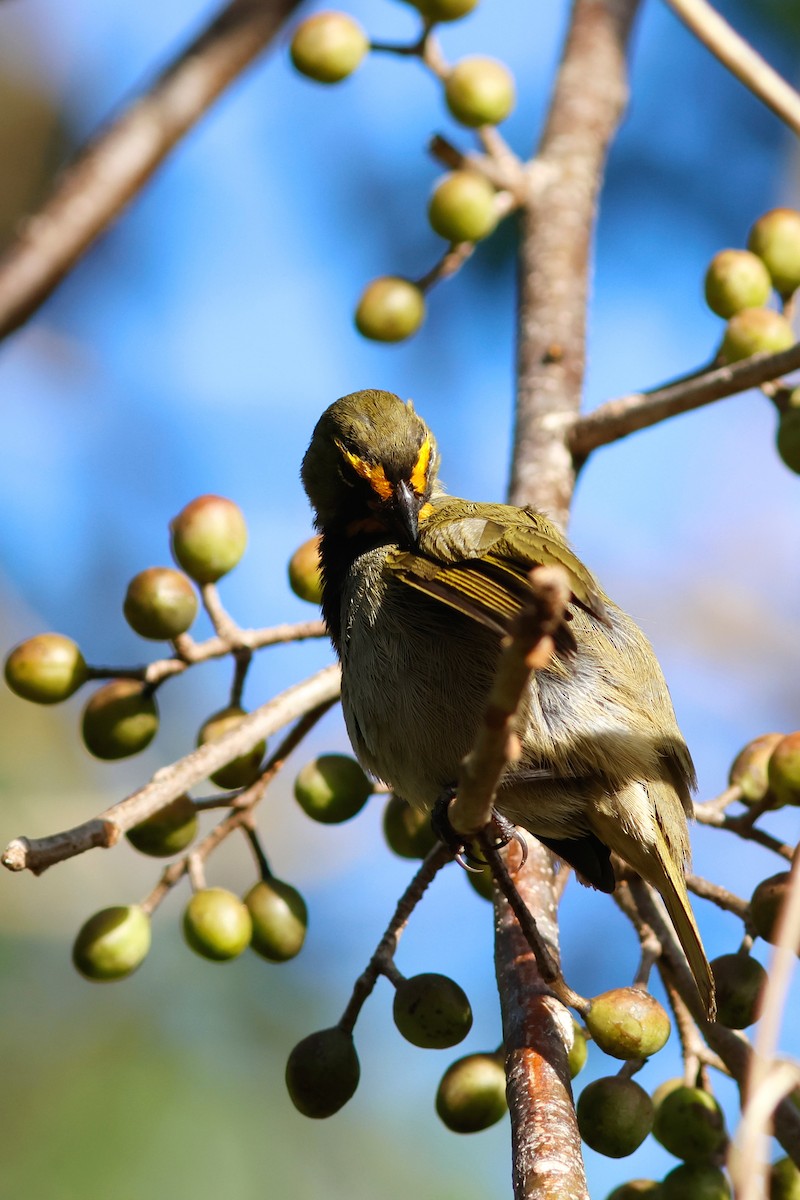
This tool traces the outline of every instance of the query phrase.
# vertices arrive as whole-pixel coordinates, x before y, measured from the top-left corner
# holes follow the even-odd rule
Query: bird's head
[[[377,390],[364,390],[343,397],[326,409],[317,423],[300,471],[304,487],[316,512],[316,523],[320,529],[339,529],[352,534],[368,533],[395,538],[401,545],[412,546],[417,542],[419,520],[427,515],[426,507],[435,489],[438,458],[435,439],[424,421],[416,414],[410,401],[405,403],[395,394]]]

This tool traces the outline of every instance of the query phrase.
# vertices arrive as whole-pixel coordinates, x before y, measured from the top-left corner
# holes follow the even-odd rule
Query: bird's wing
[[[531,598],[530,569],[540,565],[556,565],[567,571],[573,601],[604,623],[607,619],[603,596],[595,580],[563,540],[559,532],[537,513],[509,506],[472,504],[462,501],[444,501],[420,527],[419,547],[412,551],[398,551],[390,556],[389,564],[393,577],[457,610],[503,635],[514,617]]]

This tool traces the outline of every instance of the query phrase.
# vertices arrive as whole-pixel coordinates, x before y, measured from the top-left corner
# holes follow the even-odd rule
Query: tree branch
[[[95,240],[107,228],[131,198],[138,193],[170,151],[219,96],[269,42],[299,0],[231,0],[137,99],[96,134],[57,180],[53,192],[38,213],[28,219],[0,261],[0,340],[13,331],[37,310]]]
[[[720,367],[646,392],[634,393],[609,401],[577,420],[568,435],[569,447],[579,464],[595,449],[674,416],[690,411],[722,398],[760,386],[800,367],[800,342],[789,349],[774,355],[758,355],[732,365]]]
[[[583,385],[590,244],[596,213],[596,202],[608,145],[621,117],[628,96],[624,50],[639,0],[575,0],[569,33],[548,119],[535,160],[529,169],[528,192],[522,212],[522,244],[520,254],[518,348],[518,385],[511,499],[516,504],[533,503],[565,527],[574,483],[574,468],[565,437],[579,410]]]
[[[96,846],[111,847],[127,831],[159,810],[234,758],[246,753],[260,741],[271,736],[282,727],[339,694],[340,672],[338,665],[332,665],[281,693],[248,715],[231,731],[156,772],[150,782],[88,822],[69,830],[39,839],[15,838],[7,847],[2,857],[2,864],[11,871],[29,870],[38,875],[51,866]]]
[[[712,53],[756,96],[800,136],[800,95],[742,38],[706,0],[665,0],[679,18]]]

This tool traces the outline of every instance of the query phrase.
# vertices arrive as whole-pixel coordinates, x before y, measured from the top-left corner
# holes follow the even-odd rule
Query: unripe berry
[[[425,301],[421,289],[409,280],[392,275],[377,278],[368,284],[361,296],[355,314],[355,323],[359,332],[368,339],[384,342],[399,342],[412,336],[422,324],[425,314]]]
[[[455,1045],[464,1039],[472,1026],[472,1011],[466,994],[453,980],[441,974],[423,973],[400,982],[396,989],[393,1007],[393,1016],[396,1027],[405,1039],[419,1047],[437,1049]]]
[[[800,474],[800,407],[795,405],[788,408],[780,414],[776,434],[776,448],[781,459],[787,467],[795,473]],[[793,395],[797,394],[800,402],[800,390],[794,389]]]
[[[249,751],[237,757],[214,772],[209,778],[222,789],[233,789],[247,787],[258,778],[266,748],[266,741],[261,740]],[[197,742],[198,746],[214,741],[238,726],[247,714],[245,710],[239,706],[229,706],[211,715],[204,723],[198,733]]]
[[[613,989],[592,999],[588,1013],[584,1017],[588,1030],[599,1047],[608,1054],[621,1059],[644,1059],[659,1051],[667,1041],[671,1028],[668,1015],[656,999],[639,987]]]
[[[337,1026],[311,1034],[295,1046],[288,1059],[286,1070],[286,1085],[293,1104],[303,1115],[313,1118],[324,1118],[332,1116],[344,1106],[356,1091],[360,1076],[360,1067],[352,1036]]]
[[[722,362],[729,364],[748,358],[758,353],[776,353],[794,346],[795,339],[791,324],[783,315],[773,310],[764,308],[749,308],[738,312],[728,322],[719,353]]]
[[[5,679],[10,689],[24,699],[41,704],[53,704],[68,699],[87,679],[87,667],[80,650],[74,641],[60,634],[48,633],[35,636],[24,641],[12,650],[5,662]]]
[[[696,1165],[682,1164],[671,1171],[662,1182],[662,1200],[730,1200],[731,1190],[725,1175],[718,1167],[708,1164],[700,1164]]]
[[[307,907],[303,898],[297,890],[286,882],[270,877],[254,885],[244,897],[252,922],[251,948],[259,955],[272,962],[282,962],[293,958],[300,952],[305,939],[308,920]]]
[[[588,1056],[588,1047],[586,1034],[581,1026],[573,1020],[574,1036],[572,1045],[568,1053],[568,1065],[570,1073],[570,1077],[574,1079],[584,1067]]]
[[[295,797],[303,810],[311,818],[324,824],[337,824],[348,820],[361,811],[372,792],[373,785],[356,761],[347,755],[327,754],[318,757],[305,765],[297,775],[294,787]]]
[[[714,978],[717,1006],[717,1021],[730,1029],[744,1029],[758,1019],[760,1006],[761,993],[767,976],[765,970],[757,960],[746,954],[727,954],[715,958],[710,964]]]
[[[288,565],[289,584],[292,590],[298,597],[311,603],[320,605],[322,597],[322,581],[320,571],[319,549],[320,539],[318,534],[303,543],[293,554]]]
[[[477,6],[478,0],[409,0],[429,22],[451,22],[462,18],[470,13]]]
[[[229,891],[219,887],[211,887],[198,890],[192,896],[184,912],[183,921],[183,932],[188,945],[198,954],[212,961],[226,961],[239,956],[250,943],[252,925],[249,911],[239,898]]]
[[[776,290],[783,296],[791,295],[800,284],[800,212],[786,208],[777,208],[761,216],[752,227],[748,240],[748,249],[763,260],[769,272]]]
[[[653,1130],[654,1136],[669,1152],[691,1164],[703,1164],[722,1150],[727,1140],[724,1125],[724,1118],[720,1106],[712,1095],[700,1088],[679,1086],[667,1094],[656,1109]]]
[[[467,879],[469,883],[480,897],[490,902],[494,901],[494,882],[491,869],[488,865],[479,870],[471,869],[466,872]]]
[[[215,495],[204,495],[189,503],[170,523],[173,556],[190,577],[200,584],[215,582],[236,566],[245,551],[247,543],[247,527],[241,510],[232,500]]]
[[[769,787],[779,804],[800,805],[800,732],[794,732],[782,738],[774,748],[768,764],[768,777]]]
[[[109,981],[123,978],[131,974],[147,956],[151,942],[150,916],[138,905],[110,907],[100,911],[87,920],[80,930],[73,945],[72,956],[74,966],[86,978],[93,981]]]
[[[647,1136],[653,1125],[653,1106],[650,1097],[634,1080],[613,1075],[593,1081],[583,1089],[577,1103],[577,1121],[581,1137],[586,1144],[599,1153],[612,1158],[626,1157],[634,1152]]]
[[[197,834],[198,822],[196,809],[190,797],[184,793],[159,811],[127,831],[126,836],[133,847],[145,855],[156,857],[166,857],[182,852],[191,844]]]
[[[493,231],[497,223],[495,207],[495,189],[485,177],[474,171],[466,170],[457,170],[445,176],[436,186],[429,202],[428,213],[430,224],[436,233],[453,243],[466,241],[475,242],[485,237]]]
[[[800,1200],[800,1170],[790,1158],[785,1157],[778,1160],[771,1166],[769,1176],[769,1200]]]
[[[445,1072],[439,1085],[436,1098],[436,1112],[447,1128],[456,1133],[470,1133],[482,1131],[499,1121],[507,1111],[505,1071],[499,1057],[494,1054],[472,1054],[456,1061]]]
[[[705,279],[705,296],[709,309],[726,320],[745,308],[759,308],[766,304],[772,291],[771,278],[762,260],[748,251],[736,250],[724,250],[715,255],[708,268]]]
[[[627,1182],[617,1187],[607,1196],[605,1200],[662,1200],[661,1184],[655,1181],[644,1179],[636,1179]]]
[[[387,803],[383,815],[383,830],[385,839],[390,849],[401,857],[409,859],[423,859],[436,843],[437,839],[432,827],[429,813],[413,807],[397,795],[391,795]]]
[[[445,81],[445,99],[451,113],[461,123],[470,127],[499,124],[509,115],[515,104],[515,86],[512,74],[504,64],[494,59],[480,56],[472,56],[461,59],[453,68]]]
[[[171,640],[189,629],[197,615],[198,605],[197,595],[189,579],[183,573],[168,567],[154,567],[142,571],[133,578],[128,586],[123,607],[125,618],[136,633],[145,638],[153,640]]]
[[[303,21],[296,30],[292,39],[290,51],[293,64],[300,73],[321,83],[336,83],[353,73],[361,63],[369,49],[369,41],[360,24],[347,14],[339,12],[322,12]]]
[[[749,912],[749,918],[758,935],[770,943],[774,943],[776,935],[778,916],[788,894],[790,883],[790,872],[780,872],[760,882],[751,896]]]
[[[104,686],[94,693],[84,709],[82,719],[82,737],[87,748],[95,757],[105,760],[115,760],[133,755],[145,749],[153,739],[158,729],[158,712],[155,700],[142,682],[130,679],[118,679]]]
[[[765,798],[769,789],[768,778],[768,763],[773,750],[782,739],[784,735],[777,733],[768,733],[755,738],[742,749],[732,764],[729,775],[729,784],[740,786],[743,802],[747,804],[758,803]]]

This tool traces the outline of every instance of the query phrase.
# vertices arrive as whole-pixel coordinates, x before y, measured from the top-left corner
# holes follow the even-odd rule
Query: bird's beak
[[[419,499],[407,481],[401,480],[394,487],[394,507],[399,528],[413,547],[417,544],[419,532],[418,527],[418,517],[420,506]]]

